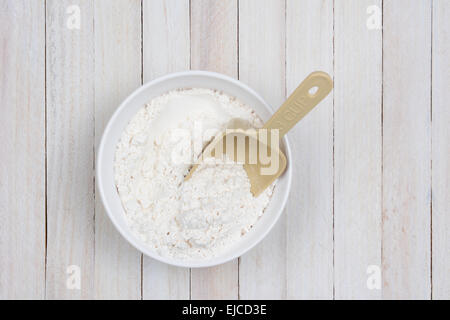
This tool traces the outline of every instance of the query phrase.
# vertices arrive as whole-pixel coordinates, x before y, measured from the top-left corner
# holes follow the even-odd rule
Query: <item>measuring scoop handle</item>
[[[329,94],[333,87],[333,82],[331,78],[326,72],[317,71],[310,74],[295,90],[283,104],[265,124],[263,128],[268,129],[279,129],[279,137],[281,138],[299,121],[321,101]],[[311,88],[317,88],[316,92],[310,93]]]

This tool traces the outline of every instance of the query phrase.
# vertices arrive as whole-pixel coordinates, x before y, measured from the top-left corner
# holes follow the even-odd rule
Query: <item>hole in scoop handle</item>
[[[295,90],[283,104],[265,124],[263,128],[268,129],[279,129],[279,137],[282,137],[299,121],[321,101],[330,93],[333,87],[333,82],[331,78],[326,72],[317,71],[310,74]],[[310,93],[311,88],[317,88],[314,93]]]

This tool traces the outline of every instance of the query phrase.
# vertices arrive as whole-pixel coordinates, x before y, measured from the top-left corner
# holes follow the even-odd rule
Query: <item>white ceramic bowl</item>
[[[100,195],[107,213],[112,222],[117,229],[134,247],[148,256],[171,265],[186,267],[206,267],[224,263],[242,255],[253,247],[265,237],[275,224],[282,213],[286,203],[290,189],[292,173],[290,163],[293,161],[288,140],[285,136],[282,141],[281,146],[288,160],[287,168],[283,175],[279,178],[269,205],[262,216],[250,232],[221,255],[213,258],[202,260],[184,260],[161,256],[132,234],[125,220],[124,211],[117,191],[115,186],[113,168],[116,146],[125,127],[138,110],[153,98],[174,89],[185,88],[206,88],[219,90],[238,99],[252,107],[264,121],[268,120],[273,113],[272,108],[253,90],[246,85],[230,77],[217,73],[201,71],[188,71],[167,75],[145,84],[125,99],[110,119],[104,131],[97,154],[96,173],[96,179]]]

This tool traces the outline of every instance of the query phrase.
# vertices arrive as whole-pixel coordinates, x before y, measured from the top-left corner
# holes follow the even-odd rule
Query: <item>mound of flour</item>
[[[184,179],[192,163],[201,152],[203,146],[215,135],[223,130],[231,118],[241,118],[251,123],[255,127],[259,127],[263,124],[251,108],[237,100],[222,93],[206,89],[186,89],[173,91],[153,99],[137,112],[125,129],[117,146],[114,168],[116,186],[124,208],[127,222],[133,233],[161,255],[187,259],[206,258],[218,255],[242,237],[255,224],[266,208],[272,195],[273,187],[269,188],[257,198],[253,197],[250,191],[250,183],[242,165],[211,159],[204,160],[186,183]]]

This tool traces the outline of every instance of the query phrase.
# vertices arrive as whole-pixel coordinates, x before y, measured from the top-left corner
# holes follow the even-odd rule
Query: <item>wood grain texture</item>
[[[229,1],[213,0],[191,0],[191,68],[197,70],[205,70],[223,73],[231,76],[237,78],[238,74],[238,57],[237,23],[238,9],[236,0]],[[191,299],[238,299],[238,259],[235,260],[219,266],[210,268],[194,269],[191,270]]]
[[[293,169],[292,191],[286,207],[287,231],[287,288],[287,299],[333,299],[333,92],[321,104],[289,132],[293,160],[290,164]],[[311,71],[321,70],[333,75],[333,2],[324,0],[287,0],[286,17],[286,83],[288,96]]]
[[[237,0],[224,1],[216,0],[191,0],[191,69],[205,70],[217,72],[226,74],[236,78],[238,77],[238,63],[237,59],[238,51],[238,33],[237,35],[238,24],[237,19],[238,15]]]
[[[94,9],[95,33],[95,133],[96,146],[98,146],[105,126],[110,117],[124,99],[141,84],[141,2],[124,0],[96,0]],[[107,216],[100,198],[96,196],[95,217],[95,298],[100,299],[141,299],[141,253],[132,247],[117,231]]]
[[[94,72],[93,1],[86,0],[78,1],[48,0],[47,5],[47,155],[47,215],[48,219],[47,250],[47,299],[69,299],[92,298],[94,286],[94,164]],[[66,283],[69,276],[67,268],[72,265],[80,267],[81,288],[68,290]],[[66,22],[70,15],[66,10],[73,5],[80,7],[80,29],[68,29]]]
[[[168,73],[179,71],[188,70],[190,65],[190,29],[189,0],[143,0],[143,74],[145,82]],[[190,295],[190,270],[185,268],[179,268],[166,265],[144,256],[143,265],[143,299],[188,299]]]
[[[144,83],[158,77],[173,72],[188,70],[190,65],[190,11],[189,0],[143,0],[143,69]]]
[[[367,8],[374,5],[379,9],[381,18],[382,1],[364,0],[335,1],[335,80],[334,127],[335,197],[334,201],[335,273],[335,299],[372,299],[381,297],[381,290],[375,288],[369,289],[367,285],[368,267],[374,265],[381,269],[381,236],[382,130],[381,124],[382,96],[382,29],[368,29],[367,24]]]
[[[337,298],[450,299],[449,237],[450,143],[449,73],[450,67],[450,2],[446,0],[228,0],[0,0],[0,97],[1,101],[0,136],[3,142],[0,157],[0,299],[190,299]],[[289,133],[295,160],[293,185],[285,212],[278,224],[261,244],[237,261],[214,268],[191,270],[172,267],[142,256],[119,235],[106,216],[99,198],[95,199],[94,176],[95,150],[107,121],[122,99],[141,84],[164,74],[193,68],[221,72],[240,79],[251,86],[276,109],[307,74],[314,70],[324,70],[335,77],[334,92]],[[383,280],[382,290],[369,290],[366,285],[368,265],[381,265]],[[368,6],[383,8],[383,30],[367,29]],[[67,285],[69,265],[80,266],[81,289],[68,290]],[[69,29],[66,22],[75,12],[66,10],[73,5],[80,7],[81,29]]]
[[[434,0],[433,5],[433,38],[432,97],[432,233],[432,295],[433,299],[450,299],[450,211],[449,207],[450,203],[450,111],[449,103],[450,99],[450,18],[450,2],[445,0]]]
[[[42,299],[45,295],[45,12],[44,1],[15,1],[1,0],[0,5],[0,70],[0,94],[1,104],[0,137],[2,144],[0,156],[0,299]]]
[[[249,85],[254,89],[275,109],[279,107],[285,99],[285,1],[257,0],[239,1],[239,74],[240,80]],[[286,297],[286,216],[284,212],[277,224],[266,238],[258,245],[240,259],[239,281],[240,299],[282,299]]]
[[[384,71],[383,76],[383,243],[382,251],[383,271],[383,297],[390,299],[402,298],[409,299],[429,299],[431,295],[430,272],[430,246],[431,166],[431,109],[430,102],[431,72],[431,1],[385,0],[383,8],[384,21],[383,48]]]

